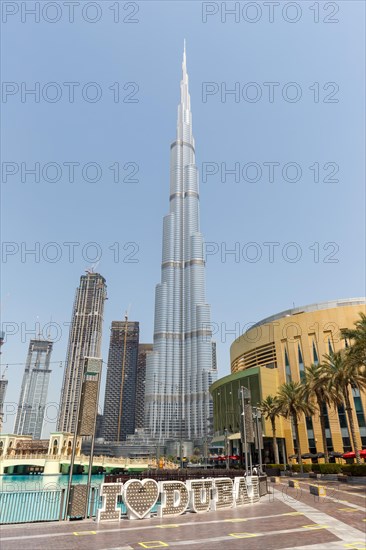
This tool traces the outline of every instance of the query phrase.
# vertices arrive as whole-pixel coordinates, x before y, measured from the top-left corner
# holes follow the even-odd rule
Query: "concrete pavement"
[[[18,550],[23,547],[29,550],[66,550],[70,549],[91,550],[141,550],[145,548],[168,548],[172,550],[182,548],[197,550],[221,550],[222,544],[228,549],[265,549],[271,550],[291,548],[315,550],[339,550],[366,549],[365,488],[349,487],[335,483],[320,483],[327,487],[327,497],[317,497],[309,493],[309,480],[300,480],[300,489],[288,488],[286,479],[281,484],[275,485],[271,494],[261,498],[259,503],[227,510],[200,514],[189,513],[172,519],[155,518],[138,521],[122,520],[118,522],[96,524],[93,520],[68,522],[28,524],[2,527],[0,532],[1,550]]]

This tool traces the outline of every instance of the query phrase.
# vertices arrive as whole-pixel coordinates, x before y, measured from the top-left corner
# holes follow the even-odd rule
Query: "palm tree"
[[[305,387],[303,383],[290,381],[290,382],[284,384],[279,388],[277,396],[279,408],[279,414],[287,419],[291,419],[294,427],[298,454],[298,461],[300,465],[301,473],[303,472],[303,468],[301,454],[301,446],[300,442],[298,421],[302,414],[309,416],[314,412],[314,408],[311,402],[307,401],[305,397]]]
[[[279,457],[277,441],[276,436],[276,419],[279,415],[278,408],[278,400],[276,396],[269,395],[264,399],[263,399],[259,406],[259,408],[266,420],[270,420],[271,424],[273,441],[274,459],[275,463],[279,465]]]
[[[319,417],[321,429],[325,462],[329,461],[327,445],[326,439],[325,424],[324,406],[330,406],[336,400],[337,394],[333,386],[329,384],[329,379],[326,368],[319,364],[313,364],[306,369],[304,396],[307,400],[316,402],[319,413]]]
[[[326,370],[330,385],[334,387],[336,391],[333,401],[337,405],[344,404],[351,436],[352,444],[356,457],[357,464],[361,463],[358,445],[357,443],[355,426],[352,413],[352,408],[350,396],[350,390],[354,389],[362,390],[366,388],[366,379],[362,370],[356,362],[348,360],[349,356],[345,349],[325,356],[324,366]]]
[[[347,349],[347,359],[348,361],[357,365],[360,367],[366,367],[366,314],[360,311],[360,318],[354,323],[355,327],[354,329],[342,329],[341,332],[342,338],[349,342],[349,346]]]

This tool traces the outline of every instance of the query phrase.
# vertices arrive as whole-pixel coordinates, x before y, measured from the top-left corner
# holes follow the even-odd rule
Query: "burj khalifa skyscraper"
[[[205,301],[205,265],[203,236],[200,231],[198,170],[195,161],[195,143],[192,131],[192,118],[186,61],[186,52],[184,47],[180,93],[180,103],[178,107],[177,136],[170,149],[170,213],[164,217],[161,276],[161,283],[156,286],[153,352],[147,357],[145,391],[145,432],[158,440],[186,440],[190,441],[207,438],[209,429],[209,420],[212,415],[212,403],[208,388],[216,378],[216,365],[210,320],[210,307]]]

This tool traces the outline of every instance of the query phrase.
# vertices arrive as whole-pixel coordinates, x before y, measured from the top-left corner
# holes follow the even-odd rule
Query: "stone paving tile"
[[[102,524],[98,525],[93,522],[71,522],[60,524],[43,524],[39,530],[34,525],[25,527],[21,530],[8,527],[1,531],[1,550],[19,550],[23,545],[30,550],[64,550],[75,548],[82,550],[103,550],[111,548],[118,548],[129,545],[135,550],[144,548],[138,542],[161,541],[169,544],[169,548],[175,548],[175,541],[210,539],[223,536],[228,537],[230,533],[267,533],[287,529],[297,529],[314,523],[302,515],[293,515],[293,510],[281,502],[272,503],[263,499],[256,505],[218,512],[212,512],[205,514],[189,514],[168,520],[156,518],[139,522],[122,521],[118,523]],[[183,546],[177,545],[176,548],[190,548],[199,550],[199,548],[218,548],[224,544],[230,549],[243,548],[263,548],[274,549],[295,547],[306,543],[317,544],[339,540],[326,530],[307,532],[273,534],[251,539],[233,537],[224,541],[214,541]],[[47,535],[40,539],[28,538],[6,541],[5,537],[27,537],[42,534]],[[77,535],[57,536],[59,533],[78,533]],[[226,519],[241,520],[245,515],[246,521],[222,521]],[[256,517],[277,514],[274,518]],[[177,524],[179,527],[163,527]],[[132,526],[135,530],[128,530]],[[189,523],[187,526],[179,525]]]
[[[335,492],[332,486],[327,487],[327,497],[318,497],[309,494],[309,490],[307,485],[300,483],[301,491],[282,485],[285,490],[283,494],[284,503],[289,498],[293,498],[300,500],[337,519],[344,522],[349,525],[364,532],[366,531],[366,524],[363,520],[366,516],[365,512],[356,508],[352,509],[347,503],[341,501],[346,501],[359,507],[365,508],[365,502],[361,499],[357,497],[352,498],[348,495],[343,493]],[[337,501],[328,499],[329,495],[333,499],[337,499]],[[278,484],[277,489],[281,490]]]
[[[90,520],[77,522],[55,522],[2,527],[0,533],[0,550],[18,550],[23,547],[28,550],[66,550],[70,549],[91,550],[121,549],[126,546],[136,550],[142,550],[141,542],[160,541],[167,543],[169,549],[215,550],[225,546],[229,550],[243,549],[247,550],[293,548],[311,545],[313,550],[321,550],[323,544],[327,548],[346,550],[345,542],[340,540],[328,529],[310,529],[292,533],[291,529],[302,529],[304,525],[315,525],[308,517],[295,514],[289,503],[294,498],[359,530],[362,539],[366,526],[362,510],[351,512],[338,508],[349,508],[346,504],[315,497],[309,493],[308,485],[302,484],[301,492],[287,487],[287,481],[282,485],[276,485],[277,490],[284,490],[283,494],[274,500],[273,495],[268,495],[255,505],[204,514],[188,513],[177,518],[165,519],[155,518],[139,521],[122,520],[118,522],[98,524]],[[364,499],[338,492],[339,498],[364,507]],[[243,538],[228,537],[230,533],[240,533],[257,534],[262,536]],[[41,538],[31,538],[35,536],[45,535]],[[6,540],[9,536],[16,540]],[[353,486],[349,491],[356,492]],[[239,521],[222,521],[226,519]],[[277,517],[262,517],[273,515]],[[183,541],[192,541],[187,544]]]

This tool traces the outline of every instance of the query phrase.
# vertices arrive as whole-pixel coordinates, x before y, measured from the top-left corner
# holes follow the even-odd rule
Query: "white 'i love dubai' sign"
[[[157,482],[152,479],[145,479],[141,481],[136,479],[129,480],[125,483],[104,483],[101,487],[101,494],[103,501],[102,508],[97,510],[97,522],[121,520],[121,510],[116,506],[120,494],[127,510],[128,519],[140,519],[151,517],[151,512],[160,498],[160,503],[157,508],[157,517],[176,516],[183,514],[187,511],[201,513],[224,508],[229,508],[253,503],[259,501],[259,481],[257,476],[252,477],[237,477],[233,480],[229,478],[201,479],[189,480],[185,483],[180,481],[163,481]]]

